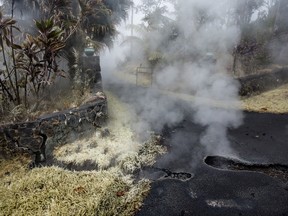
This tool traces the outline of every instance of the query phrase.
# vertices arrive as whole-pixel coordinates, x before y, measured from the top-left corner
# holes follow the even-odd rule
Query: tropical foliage
[[[0,81],[1,86],[2,100],[6,101],[6,106],[2,109],[6,108],[9,109],[9,104],[17,105],[24,104],[27,108],[28,104],[28,93],[31,97],[35,96],[39,100],[40,92],[44,90],[45,86],[50,85],[56,77],[58,75],[62,75],[62,71],[59,69],[57,59],[61,50],[65,47],[64,33],[60,26],[55,25],[52,17],[46,20],[35,21],[35,27],[38,32],[36,35],[25,34],[25,39],[21,45],[15,44],[12,39],[13,35],[11,29],[15,29],[20,30],[15,26],[16,20],[9,18],[4,18],[0,15],[1,28],[2,34],[0,39],[0,43],[2,51],[2,56],[5,67],[1,72]]]
[[[234,53],[234,73],[240,65],[245,74],[253,73],[262,68],[272,63],[278,63],[277,57],[273,53],[276,47],[274,43],[281,39],[282,35],[288,30],[287,25],[285,28],[285,23],[283,23],[283,19],[285,19],[285,14],[281,12],[280,8],[285,8],[285,3],[287,6],[287,2],[280,0],[268,0],[250,1],[246,0],[243,4],[241,8],[242,10],[246,11],[246,15],[245,22],[241,22],[239,23],[241,31],[241,39],[235,48]],[[257,19],[252,19],[252,15],[256,10],[258,14]],[[241,14],[240,10],[237,14]],[[283,43],[284,41],[280,42]]]
[[[72,81],[74,77],[73,68],[73,64],[75,67],[75,53],[79,56],[88,41],[92,44],[97,51],[107,46],[111,46],[114,38],[117,34],[116,25],[126,18],[128,9],[132,3],[130,0],[107,0],[103,1],[95,0],[25,0],[21,1],[15,0],[5,0],[2,9],[0,16],[0,44],[2,56],[0,58],[3,62],[4,67],[0,71],[0,87],[1,113],[5,113],[5,110],[10,110],[15,106],[24,106],[27,110],[32,102],[37,104],[42,97],[46,87],[53,84],[58,76],[69,76]],[[65,74],[59,65],[60,59],[67,58],[69,74]]]
[[[169,42],[174,39],[176,32],[175,20],[171,19],[167,14],[168,12],[167,3],[172,2],[169,0],[161,0],[157,1],[153,0],[142,0],[140,4],[136,6],[136,11],[140,11],[144,15],[141,24],[137,25],[127,25],[137,34],[129,36],[123,41],[122,45],[129,44],[137,49],[138,54],[134,56],[135,57],[140,56],[144,58],[145,64],[147,64],[153,69],[160,64],[164,63],[166,59],[165,52],[165,48]],[[130,59],[134,60],[133,55],[132,54]]]
[[[180,44],[193,44],[193,40],[197,40],[196,36],[207,30],[207,26],[212,24],[217,25],[219,29],[226,29],[232,26],[239,29],[240,35],[239,42],[230,47],[228,51],[234,57],[234,61],[229,66],[230,72],[240,70],[247,74],[252,73],[274,62],[276,58],[273,52],[275,45],[282,43],[288,30],[288,26],[286,21],[288,17],[284,14],[287,3],[285,0],[242,0],[244,1],[231,0],[225,12],[224,9],[220,15],[216,12],[207,10],[205,4],[195,1],[189,1],[179,0],[172,3],[168,0],[142,0],[137,9],[141,11],[143,15],[142,24],[138,26],[129,26],[141,33],[128,37],[125,42],[140,46],[140,52],[142,52],[146,63],[155,68],[157,65],[179,59],[184,60],[193,60],[197,61],[197,57],[207,51],[197,50],[197,47],[191,47],[187,48]],[[189,2],[196,3],[190,5],[191,14],[189,14],[189,21],[186,16],[184,19],[186,23],[183,23],[182,15],[187,16],[187,12],[183,13],[183,5],[189,5]],[[167,16],[168,7],[170,11],[173,6],[173,16]],[[221,4],[227,4],[228,1],[220,1],[217,7],[221,7]],[[186,32],[190,32],[188,38]],[[173,50],[168,48],[173,46]]]

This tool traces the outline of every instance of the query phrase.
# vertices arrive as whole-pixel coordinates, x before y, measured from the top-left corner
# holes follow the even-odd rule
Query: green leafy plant
[[[65,76],[64,72],[59,67],[58,63],[61,51],[65,46],[65,31],[53,20],[57,20],[54,16],[45,20],[35,21],[35,26],[37,30],[37,34],[35,35],[27,34],[22,44],[20,45],[14,43],[12,38],[14,37],[12,29],[20,30],[15,26],[16,22],[13,18],[3,18],[2,14],[0,14],[0,26],[1,32],[0,43],[3,61],[5,68],[0,73],[0,84],[2,96],[2,104],[6,104],[6,110],[13,109],[14,106],[18,106],[22,104],[27,108],[29,107],[29,102],[28,98],[32,99],[36,98],[36,103],[39,103],[41,95],[47,86],[52,84],[55,80],[57,76]],[[33,97],[28,97],[29,95]]]
[[[23,87],[25,91],[25,101],[27,101],[27,93],[29,90],[33,92],[35,96],[36,96],[38,100],[42,89],[43,91],[47,85],[51,85],[54,81],[57,76],[64,76],[64,71],[60,70],[57,62],[59,59],[61,50],[65,47],[65,42],[64,31],[60,26],[56,25],[55,26],[54,17],[52,17],[46,20],[36,21],[35,20],[35,24],[38,30],[38,36],[33,36],[28,33],[20,51],[17,56],[17,67],[21,70],[22,74],[21,87]]]
[[[15,106],[22,105],[28,109],[35,102],[35,98],[37,103],[43,98],[43,94],[49,85],[53,84],[57,76],[65,76],[59,65],[59,61],[64,58],[68,61],[69,78],[74,82],[75,70],[74,50],[81,56],[87,41],[87,36],[97,52],[101,49],[112,44],[114,38],[117,34],[116,27],[121,21],[127,17],[127,11],[133,1],[129,0],[107,0],[103,1],[95,0],[27,0],[20,1],[12,0],[3,0],[3,6],[1,7],[8,16],[4,16],[0,15],[0,45],[4,68],[0,69],[0,97],[2,109],[2,114],[14,108]],[[35,26],[21,25],[21,33],[17,25],[17,20],[27,14],[33,18],[41,21],[35,21]],[[20,19],[20,24],[24,21]]]
[[[1,71],[0,82],[0,83],[2,90],[3,97],[8,97],[10,101],[14,102],[16,106],[17,105],[21,103],[20,99],[18,83],[18,78],[15,64],[10,69],[9,64],[8,56],[9,54],[9,50],[10,48],[10,53],[12,52],[13,63],[15,63],[14,59],[14,49],[21,49],[21,46],[18,45],[13,42],[12,37],[13,39],[12,33],[13,29],[20,30],[15,26],[16,22],[14,19],[10,18],[5,18],[2,13],[1,11],[0,14],[0,44],[3,61],[3,64],[5,68]]]

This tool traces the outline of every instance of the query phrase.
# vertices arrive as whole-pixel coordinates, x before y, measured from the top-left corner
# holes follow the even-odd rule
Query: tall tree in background
[[[277,4],[276,8],[277,7],[275,23],[275,27],[274,29],[276,34],[288,33],[288,21],[287,23],[288,17],[287,11],[288,9],[288,2],[284,0],[278,0]]]
[[[251,21],[252,16],[255,12],[257,10],[262,6],[263,6],[265,0],[243,0],[241,1],[237,1],[236,7],[235,14],[236,23],[240,26],[243,26],[249,24]]]
[[[137,49],[138,55],[134,56],[143,56],[142,63],[147,64],[153,68],[160,62],[164,60],[164,52],[163,47],[167,46],[166,42],[168,42],[169,38],[173,33],[175,29],[174,21],[168,15],[169,12],[168,7],[169,3],[174,2],[170,0],[142,0],[136,7],[136,11],[140,11],[142,15],[143,13],[142,23],[136,26],[129,26],[139,33],[137,37],[133,35],[127,38],[123,43],[129,42],[134,44]]]
[[[102,43],[105,45],[110,46],[114,38],[117,34],[116,27],[121,21],[126,19],[128,15],[128,10],[132,3],[132,0],[105,0],[101,1],[97,0],[15,0],[15,10],[25,19],[26,16],[32,14],[32,18],[37,19],[49,18],[52,16],[57,16],[60,22],[64,23],[65,30],[69,30],[74,29],[78,31],[81,31],[91,38],[93,41]],[[9,8],[10,4],[10,0],[5,0],[6,8]]]
[[[147,27],[151,29],[155,29],[163,27],[166,23],[170,21],[171,20],[167,17],[168,7],[167,3],[172,2],[169,0],[142,0],[140,4],[137,8],[139,10],[144,14],[143,21],[146,25]]]
[[[234,52],[234,73],[237,69],[237,64],[242,66],[242,69],[245,74],[253,73],[262,68],[273,63],[286,62],[277,60],[281,59],[285,59],[287,55],[286,46],[282,46],[288,41],[286,36],[288,31],[287,18],[287,13],[288,5],[287,1],[279,0],[260,0],[262,1],[249,2],[251,3],[243,1],[240,6],[240,10],[236,11],[236,18],[241,16],[246,16],[245,22],[240,22],[238,23],[241,29],[241,39]]]

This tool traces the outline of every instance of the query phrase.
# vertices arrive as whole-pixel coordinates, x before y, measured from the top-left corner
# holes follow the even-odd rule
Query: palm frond
[[[136,36],[127,36],[124,41],[120,44],[121,46],[125,45],[129,43],[134,43],[141,44],[143,43],[143,39],[140,38]]]

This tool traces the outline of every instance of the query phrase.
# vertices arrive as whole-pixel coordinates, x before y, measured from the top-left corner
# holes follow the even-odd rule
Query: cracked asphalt
[[[176,102],[185,115],[184,121],[162,131],[165,139],[164,144],[168,149],[168,153],[158,159],[154,167],[165,169],[177,173],[191,173],[192,178],[184,181],[176,178],[160,178],[164,174],[154,170],[143,171],[142,177],[146,177],[152,180],[151,190],[137,216],[203,216],[207,215],[212,216],[242,216],[288,216],[288,182],[270,176],[262,172],[258,172],[254,170],[237,170],[221,169],[205,164],[204,160],[208,156],[212,156],[200,142],[201,137],[205,128],[193,121],[193,112],[189,105],[190,101],[177,98]],[[239,127],[235,129],[228,129],[227,136],[233,153],[228,156],[250,164],[275,165],[288,166],[288,114],[257,113],[253,112],[244,112],[244,117],[243,124]],[[141,90],[125,86],[125,92],[118,91],[124,86],[115,84],[109,86],[119,97],[127,91],[131,96],[123,100],[137,109],[141,109],[134,98],[141,98],[144,94]],[[175,100],[174,96],[165,95],[161,92],[162,97],[166,97],[165,100]]]
[[[152,184],[152,188],[150,193],[146,199],[142,208],[137,214],[137,216],[150,216],[205,215],[213,216],[220,215],[236,215],[267,216],[288,215],[288,183],[259,172],[244,170],[231,170],[219,169],[209,166],[204,163],[204,159],[207,155],[203,146],[199,145],[199,137],[203,128],[189,120],[187,120],[173,128],[166,129],[166,139],[165,144],[169,149],[169,153],[158,160],[155,167],[164,167],[171,170],[193,173],[193,178],[187,181],[183,181],[175,179],[155,180]],[[249,163],[256,164],[275,164],[288,165],[288,114],[276,114],[245,112],[243,125],[236,129],[229,130],[228,135],[232,148],[235,152],[235,156]]]

